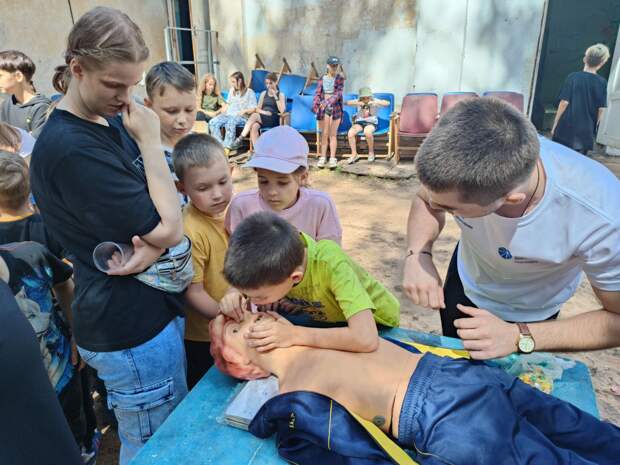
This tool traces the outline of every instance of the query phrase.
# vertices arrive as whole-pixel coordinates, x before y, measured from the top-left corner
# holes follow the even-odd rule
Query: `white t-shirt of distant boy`
[[[240,112],[247,109],[257,107],[257,102],[256,95],[253,89],[247,88],[245,93],[243,95],[239,95],[232,87],[229,91],[227,100],[226,102],[228,106],[226,112],[226,116],[236,116]]]
[[[620,291],[620,180],[602,165],[562,145],[541,138],[541,159],[548,179],[542,200],[532,211],[520,218],[507,218],[494,214],[479,218],[455,218],[462,232],[458,250],[458,271],[466,296],[478,307],[489,311],[506,321],[541,321],[554,315],[574,293],[584,272],[594,287],[606,291]]]

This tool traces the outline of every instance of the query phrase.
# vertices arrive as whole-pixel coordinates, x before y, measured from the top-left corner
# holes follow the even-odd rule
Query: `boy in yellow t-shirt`
[[[190,390],[202,377],[213,363],[210,353],[209,321],[219,313],[219,302],[230,288],[222,274],[228,238],[224,225],[224,214],[233,194],[231,169],[225,156],[223,146],[211,136],[200,134],[190,134],[179,141],[174,148],[173,155],[174,169],[179,180],[177,186],[181,193],[188,196],[190,200],[183,213],[185,232],[192,241],[192,251],[194,278],[185,295],[189,306],[186,316],[185,345],[186,350],[188,386]]]
[[[248,344],[261,352],[280,347],[300,345],[358,352],[370,352],[376,350],[378,343],[377,323],[386,326],[399,326],[400,304],[392,294],[342,251],[335,242],[327,240],[315,241],[307,235],[299,232],[291,225],[273,213],[261,212],[252,215],[243,220],[231,236],[224,266],[224,274],[229,283],[241,292],[247,300],[263,309],[278,310],[272,313],[276,320],[264,319],[254,325],[248,336]],[[235,304],[234,299],[226,299],[222,306]],[[222,309],[228,315],[234,315],[229,309]],[[289,320],[301,325],[296,327]]]

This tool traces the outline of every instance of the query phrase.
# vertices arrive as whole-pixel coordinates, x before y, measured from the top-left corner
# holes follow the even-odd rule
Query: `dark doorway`
[[[176,31],[179,53],[181,62],[190,62],[194,61],[194,53],[192,35],[192,31]],[[190,10],[190,0],[175,0],[175,26],[181,28],[192,28]],[[192,64],[183,64],[191,73],[195,74],[195,66]]]
[[[540,132],[550,131],[557,108],[557,98],[565,78],[573,71],[580,71],[583,67],[583,56],[587,47],[596,43],[603,43],[609,47],[612,57],[620,22],[620,2],[616,0],[549,0],[532,112],[532,121]],[[610,72],[611,59],[599,72],[599,74],[607,80]]]

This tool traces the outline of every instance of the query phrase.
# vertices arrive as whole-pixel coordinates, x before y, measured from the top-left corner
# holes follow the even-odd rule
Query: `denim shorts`
[[[420,360],[410,380],[399,417],[398,442],[404,447],[412,450],[421,464],[428,465],[516,465],[525,463],[551,465],[569,464],[592,465],[597,464],[608,465],[617,464],[620,456],[620,428],[609,423],[603,422],[572,405],[529,386],[498,368],[467,360],[445,358],[426,353]]]
[[[80,355],[87,364],[97,370],[99,377],[103,380],[108,392],[108,407],[113,409],[117,418],[119,437],[121,441],[120,464],[125,465],[129,462],[180,402],[187,395],[186,372],[186,362],[183,342],[184,330],[184,319],[177,316],[160,333],[150,340],[136,347],[112,352],[94,352],[79,348]]]

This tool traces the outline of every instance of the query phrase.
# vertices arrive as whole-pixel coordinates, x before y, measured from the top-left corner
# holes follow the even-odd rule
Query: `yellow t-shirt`
[[[229,286],[223,275],[224,262],[228,243],[228,235],[225,229],[223,216],[221,219],[208,216],[189,203],[184,210],[183,215],[185,232],[192,241],[192,256],[194,272],[192,283],[202,283],[205,290],[212,298],[218,301],[224,296]],[[189,307],[186,312],[185,339],[195,341],[210,341],[208,326],[210,320]]]
[[[306,234],[301,233],[307,249],[307,263],[303,280],[291,290],[280,304],[280,311],[297,324],[311,324],[345,322],[358,312],[368,309],[372,310],[376,322],[387,326],[394,327],[399,325],[400,311],[400,303],[389,291],[349,257],[345,253],[335,242],[328,240],[315,241]]]

